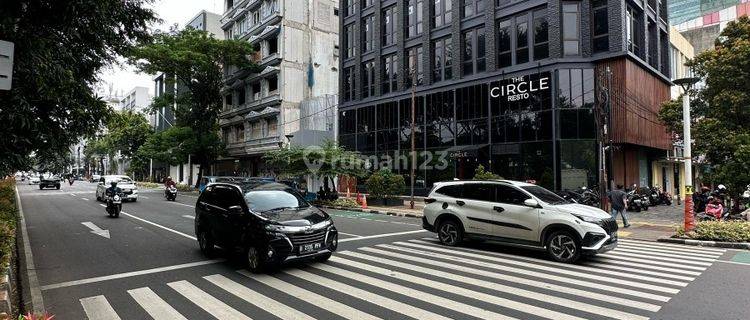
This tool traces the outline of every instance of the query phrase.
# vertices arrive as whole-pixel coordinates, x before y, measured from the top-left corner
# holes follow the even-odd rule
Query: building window
[[[362,98],[364,98],[375,95],[375,73],[374,62],[370,61],[372,62],[367,62],[362,65],[362,86],[363,84],[362,93]]]
[[[374,20],[374,16],[370,14],[370,16],[363,18],[362,27],[362,36],[361,36],[363,40],[362,45],[362,52],[368,52],[373,50],[373,38]]]
[[[638,56],[641,56],[641,53],[639,43],[639,34],[641,33],[639,19],[639,14],[630,6],[628,6],[626,12],[626,38],[628,50]]]
[[[549,57],[549,49],[548,42],[549,44],[548,30],[549,26],[546,12],[546,8],[545,10],[540,10],[533,13],[534,17],[533,23],[534,27],[534,60],[544,59]]]
[[[362,7],[363,9],[369,7],[373,5],[373,1],[375,0],[362,0]]]
[[[384,94],[397,91],[398,65],[397,55],[393,54],[385,57],[382,60],[383,67],[382,70],[382,84],[381,88],[382,94]]]
[[[464,76],[486,71],[485,54],[485,29],[482,27],[465,32],[463,38],[464,38],[463,63],[463,74]]]
[[[433,81],[437,82],[450,79],[452,78],[452,38],[443,38],[433,42],[433,54],[434,58],[433,77]]]
[[[517,18],[516,31],[516,64],[520,64],[525,63],[529,61],[529,52],[528,29],[528,22],[526,22],[526,16],[522,16]],[[522,19],[523,23],[518,21],[519,18]]]
[[[407,38],[415,37],[422,34],[423,10],[423,0],[409,0],[407,7],[407,11],[405,15],[405,21]]]
[[[462,13],[462,18],[470,17],[476,15],[483,14],[485,7],[485,0],[463,0]]]
[[[574,56],[580,54],[580,18],[579,3],[565,3],[562,5],[563,17],[563,52],[565,56]]]
[[[238,101],[238,105],[240,106],[244,104],[245,104],[246,98],[246,91],[244,87],[237,91]]]
[[[655,68],[658,68],[658,42],[657,29],[655,21],[654,21],[649,18],[647,22],[647,26],[648,34],[647,32],[648,42],[648,52],[647,56],[648,60],[648,64]]]
[[[279,76],[275,75],[270,77],[267,79],[268,87],[269,96],[270,95],[279,93],[278,92],[278,77]]]
[[[344,97],[344,101],[351,101],[355,99],[355,72],[354,67],[344,68],[344,88],[343,93]]]
[[[353,14],[356,13],[356,0],[344,0],[344,6],[343,6],[345,10],[344,15],[345,17]]]
[[[411,48],[407,49],[407,55],[406,53],[407,60],[406,62],[408,67],[409,73],[405,78],[405,86],[408,88],[414,85],[413,79],[416,78],[416,85],[422,85],[424,79],[423,54],[423,50],[422,46],[418,46]]]
[[[345,59],[355,58],[356,53],[356,49],[355,24],[352,24],[345,26],[345,34],[344,39],[345,43],[344,45],[346,49]]]
[[[452,20],[452,7],[451,0],[433,0],[433,10],[434,14],[433,25],[435,28],[450,24]]]
[[[396,21],[395,22],[396,14],[396,6],[392,6],[384,10],[383,11],[382,19],[383,37],[382,46],[386,46],[391,45],[395,43],[395,39]]]
[[[497,50],[498,54],[497,63],[498,68],[508,67],[512,65],[512,61],[511,30],[511,20],[509,19],[499,22],[498,25],[496,34],[497,42]]]
[[[594,0],[592,3],[592,14],[593,16],[592,21],[593,25],[592,28],[592,38],[593,52],[596,53],[609,51],[608,21],[608,15],[607,0]]]

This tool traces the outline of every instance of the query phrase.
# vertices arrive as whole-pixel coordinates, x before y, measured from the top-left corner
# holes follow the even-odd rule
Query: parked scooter
[[[117,193],[107,197],[107,202],[106,211],[110,217],[115,217],[115,218],[119,217],[122,207],[122,194]]]
[[[171,201],[176,201],[177,192],[178,192],[177,188],[173,186],[169,186],[169,187],[165,189],[165,196],[166,200]]]

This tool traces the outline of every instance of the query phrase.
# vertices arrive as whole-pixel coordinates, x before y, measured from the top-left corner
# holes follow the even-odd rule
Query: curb
[[[402,217],[417,218],[421,218],[421,215],[417,215],[412,213],[408,213],[389,211],[383,211],[371,209],[351,208],[344,207],[328,206],[318,206],[318,207],[330,209],[342,210],[360,212],[366,213],[381,214],[392,216]]]
[[[28,293],[30,297],[31,308],[23,308],[28,311],[32,311],[35,313],[43,314],[45,310],[42,293],[40,287],[32,252],[27,229],[20,196],[17,186],[15,189],[18,213],[19,215],[20,235],[23,245],[20,249],[22,248],[25,264],[19,263],[21,271],[20,276],[22,283],[25,279],[28,283]],[[24,296],[20,296],[21,300],[23,301]],[[21,252],[19,252],[19,256],[21,256]]]
[[[743,249],[750,250],[750,243],[746,242],[739,243],[729,242],[724,242],[697,240],[690,239],[672,238],[662,237],[657,240],[659,242],[674,243],[688,245],[697,246],[714,247],[736,249]]]

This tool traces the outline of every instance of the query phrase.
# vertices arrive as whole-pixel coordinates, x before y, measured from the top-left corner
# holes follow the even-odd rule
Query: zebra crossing
[[[401,318],[426,319],[648,319],[717,260],[726,250],[715,248],[702,248],[622,239],[617,249],[582,261],[576,265],[563,264],[531,256],[461,247],[445,247],[429,237],[359,248],[336,253],[328,262],[285,268],[274,274],[252,274],[244,270],[175,281],[126,290],[128,299],[117,298],[120,302],[112,305],[106,296],[100,295],[80,299],[81,308],[88,319],[219,319],[392,319]]]

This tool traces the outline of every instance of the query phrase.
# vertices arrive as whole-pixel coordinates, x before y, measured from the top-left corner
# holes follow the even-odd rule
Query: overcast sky
[[[156,0],[153,6],[158,17],[164,21],[160,24],[154,25],[152,29],[167,29],[169,25],[178,24],[182,27],[201,10],[205,10],[211,12],[219,14],[223,14],[223,0]],[[143,74],[136,73],[133,68],[126,65],[120,66],[113,66],[102,71],[100,85],[101,95],[109,95],[110,85],[116,94],[127,92],[136,86],[143,86],[149,88],[149,92],[153,95],[154,88],[152,79],[153,75]]]

